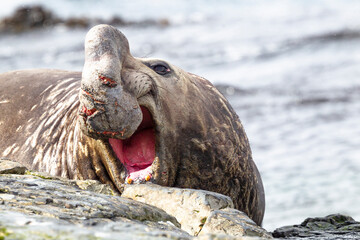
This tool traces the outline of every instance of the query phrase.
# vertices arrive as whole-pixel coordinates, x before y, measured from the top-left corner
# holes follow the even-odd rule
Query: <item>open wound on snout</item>
[[[81,114],[86,117],[93,115],[96,111],[96,110],[95,108],[89,109],[88,109],[84,106],[83,105],[80,111],[80,115]]]
[[[143,119],[137,130],[135,132],[130,138],[124,140],[111,138],[110,137],[109,142],[116,156],[126,168],[127,172],[126,182],[130,184],[134,182],[138,182],[149,181],[152,177],[152,171],[151,166],[155,158],[155,136],[154,123],[152,117],[150,113],[146,108],[141,106],[142,113],[143,115]]]
[[[98,74],[99,78],[103,84],[109,86],[109,87],[113,87],[117,86],[116,80],[115,82],[113,79],[107,77],[100,74],[99,75]]]

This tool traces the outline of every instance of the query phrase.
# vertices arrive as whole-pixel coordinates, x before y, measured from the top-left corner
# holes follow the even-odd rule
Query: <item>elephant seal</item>
[[[131,55],[126,37],[117,29],[108,25],[98,25],[90,30],[85,39],[85,64],[82,73],[56,70],[23,70],[0,74],[0,157],[17,160],[31,169],[73,179],[97,179],[111,186],[121,192],[125,184],[151,182],[161,185],[214,191],[231,197],[236,208],[243,211],[258,224],[262,222],[265,206],[264,191],[260,175],[253,161],[248,140],[237,115],[224,97],[209,81],[180,69],[163,60],[136,58]]]

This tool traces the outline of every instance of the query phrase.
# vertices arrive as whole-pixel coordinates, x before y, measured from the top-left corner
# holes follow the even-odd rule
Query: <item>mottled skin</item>
[[[265,205],[264,192],[260,175],[253,161],[248,140],[238,117],[228,102],[210,82],[193,74],[188,73],[162,60],[135,58],[131,56],[127,40],[123,34],[115,28],[105,25],[95,27],[88,33],[85,44],[85,64],[83,73],[54,70],[31,70],[17,71],[0,74],[0,157],[11,159],[24,163],[28,168],[74,179],[98,179],[110,185],[121,192],[126,178],[126,170],[114,153],[109,143],[108,138],[125,139],[131,137],[136,130],[143,118],[140,106],[146,107],[151,114],[155,125],[155,145],[156,159],[151,166],[153,173],[151,181],[160,185],[209,190],[228,195],[233,199],[235,207],[247,213],[257,224],[261,224],[263,218]],[[166,74],[159,74],[153,66],[166,65],[167,70]]]

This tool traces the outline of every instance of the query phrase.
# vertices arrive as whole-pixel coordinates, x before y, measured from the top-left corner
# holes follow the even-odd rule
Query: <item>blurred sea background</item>
[[[237,1],[227,0],[220,1],[204,0],[151,0],[122,1],[108,0],[73,0],[51,1],[14,0],[0,2],[0,19],[10,15],[19,7],[40,4],[61,18],[80,17],[110,19],[116,15],[128,21],[156,20],[169,22],[168,26],[151,25],[143,26],[129,25],[120,28],[129,40],[132,54],[137,57],[151,57],[162,58],[188,71],[209,79],[225,94],[238,114],[244,126],[251,144],[254,159],[261,173],[266,193],[266,211],[263,226],[269,231],[281,226],[299,223],[307,217],[323,216],[334,213],[347,214],[360,221],[360,14],[360,0],[241,0]],[[0,33],[0,72],[28,68],[53,68],[82,71],[84,59],[83,44],[85,35],[89,28],[70,28],[60,25],[53,27],[18,33]]]

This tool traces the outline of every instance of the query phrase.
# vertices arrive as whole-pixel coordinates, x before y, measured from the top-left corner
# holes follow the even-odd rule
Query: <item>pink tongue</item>
[[[109,142],[118,159],[124,164],[128,171],[128,177],[133,179],[138,178],[144,178],[148,174],[150,170],[146,171],[142,171],[151,165],[154,160],[155,156],[155,138],[154,129],[148,128],[135,133],[130,139],[125,140],[113,139],[109,139]]]
[[[155,157],[155,148],[154,129],[147,129],[134,134],[130,139],[123,142],[123,151],[126,157],[125,157],[127,165],[132,166],[138,166],[151,165]]]

